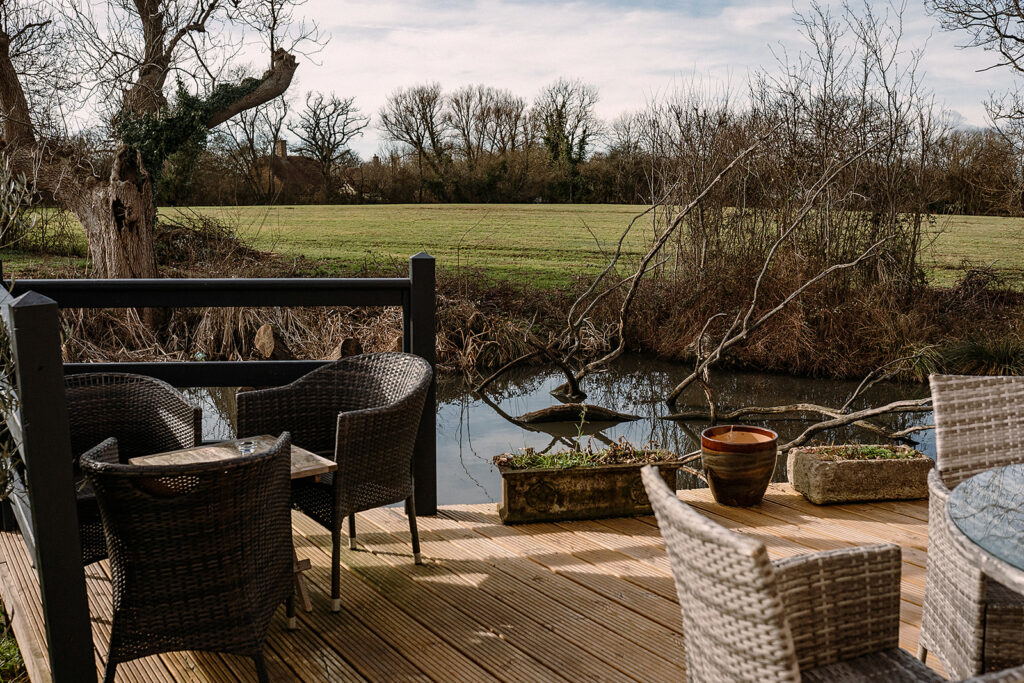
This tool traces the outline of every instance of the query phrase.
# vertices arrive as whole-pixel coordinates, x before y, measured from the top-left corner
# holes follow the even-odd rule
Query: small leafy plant
[[[805,450],[829,456],[836,460],[887,460],[908,459],[924,457],[920,452],[905,445],[896,446],[880,445],[866,445],[853,444],[849,445],[834,445],[810,447]]]
[[[506,453],[493,457],[494,464],[514,469],[537,469],[548,468],[563,469],[616,464],[654,464],[673,461],[677,459],[674,453],[657,447],[657,444],[651,443],[644,447],[638,447],[621,437],[618,442],[613,443],[606,448],[594,450],[592,439],[584,449],[576,448],[552,453],[540,452],[528,447],[514,453]]]

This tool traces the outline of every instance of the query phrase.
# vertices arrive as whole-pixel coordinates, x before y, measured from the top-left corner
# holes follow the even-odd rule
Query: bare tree
[[[587,158],[592,146],[604,128],[595,110],[599,97],[597,87],[580,81],[561,78],[542,90],[534,104],[535,114],[540,126],[543,143],[548,152],[550,161],[563,180],[568,201],[573,201],[578,191],[579,167]]]
[[[369,122],[369,118],[361,114],[359,109],[354,106],[354,97],[339,98],[332,93],[326,100],[322,94],[307,93],[305,108],[299,112],[297,121],[288,128],[299,140],[299,151],[317,162],[322,178],[324,199],[333,195],[339,168],[347,161],[356,161],[356,157],[348,147],[349,142],[364,131]]]
[[[289,112],[290,106],[288,98],[281,97],[239,113],[219,128],[217,139],[229,162],[241,178],[247,190],[256,201],[267,201],[273,197],[275,190],[272,173],[267,161],[275,151],[275,144],[281,137]]]
[[[281,46],[280,39],[286,32],[287,9],[296,3],[279,0],[113,0],[101,3],[61,1],[6,0],[0,13],[0,148],[39,190],[52,194],[59,204],[73,212],[85,229],[95,274],[108,277],[150,277],[156,274],[153,239],[156,216],[157,179],[168,156],[186,148],[195,153],[203,147],[209,130],[250,109],[279,97],[290,85],[297,66],[295,54]],[[89,114],[109,122],[113,149],[109,174],[102,174],[67,142],[69,132],[46,123],[31,94],[60,88],[75,95],[66,99],[89,108]],[[255,29],[270,47],[268,65],[262,76],[229,83],[224,76],[241,47],[239,26]],[[313,25],[288,40],[292,48],[317,40]],[[62,57],[67,57],[62,71],[55,70]],[[272,4],[277,9],[269,14],[260,14]],[[177,81],[177,92],[168,93]]]
[[[978,47],[997,53],[999,57],[990,68],[1007,66],[1024,73],[1024,10],[1015,0],[926,0],[926,4],[939,18],[944,29],[966,31],[970,36],[969,46]]]
[[[419,201],[423,202],[423,195],[427,178],[424,170],[428,169],[433,173],[434,187],[445,200],[450,196],[447,185],[451,160],[448,119],[445,115],[445,101],[440,84],[434,83],[397,90],[389,96],[378,117],[387,140],[405,145],[416,155],[419,180]]]

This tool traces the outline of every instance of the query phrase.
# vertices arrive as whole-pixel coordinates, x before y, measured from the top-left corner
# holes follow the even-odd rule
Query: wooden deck
[[[413,566],[405,518],[398,509],[381,509],[359,515],[360,551],[343,550],[342,613],[329,612],[330,535],[298,512],[293,519],[298,557],[311,559],[310,581],[314,612],[301,612],[298,631],[285,631],[282,609],[272,625],[266,649],[271,675],[276,680],[329,681],[579,681],[666,681],[683,679],[681,620],[667,557],[653,517],[507,527],[500,524],[492,504],[443,506],[438,516],[419,519],[425,566]],[[924,585],[927,532],[926,502],[869,504],[821,507],[810,504],[786,485],[772,485],[764,503],[751,509],[727,508],[712,503],[708,490],[680,491],[680,496],[726,526],[763,540],[773,558],[888,540],[903,546],[901,646],[916,652]],[[0,590],[33,682],[48,681],[38,584],[19,534],[0,533]],[[186,652],[146,658],[118,667],[118,681],[250,681],[255,675],[249,661],[228,656]],[[97,665],[101,671],[108,636],[111,601],[106,561],[86,568]]]

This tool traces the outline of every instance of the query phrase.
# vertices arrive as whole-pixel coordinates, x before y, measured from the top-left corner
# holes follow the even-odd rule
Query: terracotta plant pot
[[[742,425],[724,425],[705,429],[701,434],[702,461],[712,494],[718,503],[731,506],[750,506],[758,504],[763,497],[774,471],[777,457],[777,435],[774,431],[758,427]]]

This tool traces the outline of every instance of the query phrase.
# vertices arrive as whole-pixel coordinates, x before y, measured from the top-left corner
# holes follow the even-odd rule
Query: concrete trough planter
[[[653,514],[640,475],[643,464],[619,464],[566,468],[544,468],[516,469],[498,464],[502,479],[502,500],[497,509],[503,523],[508,524],[647,515]],[[670,462],[655,462],[662,477],[671,488],[675,490],[677,470],[683,465]]]
[[[906,446],[893,447],[881,446],[855,446],[823,446],[791,449],[788,454],[787,469],[790,484],[811,502],[817,504],[919,499],[928,498],[927,477],[934,461],[921,453]],[[903,457],[879,459],[852,459],[843,455],[843,448],[883,448],[898,451]]]

